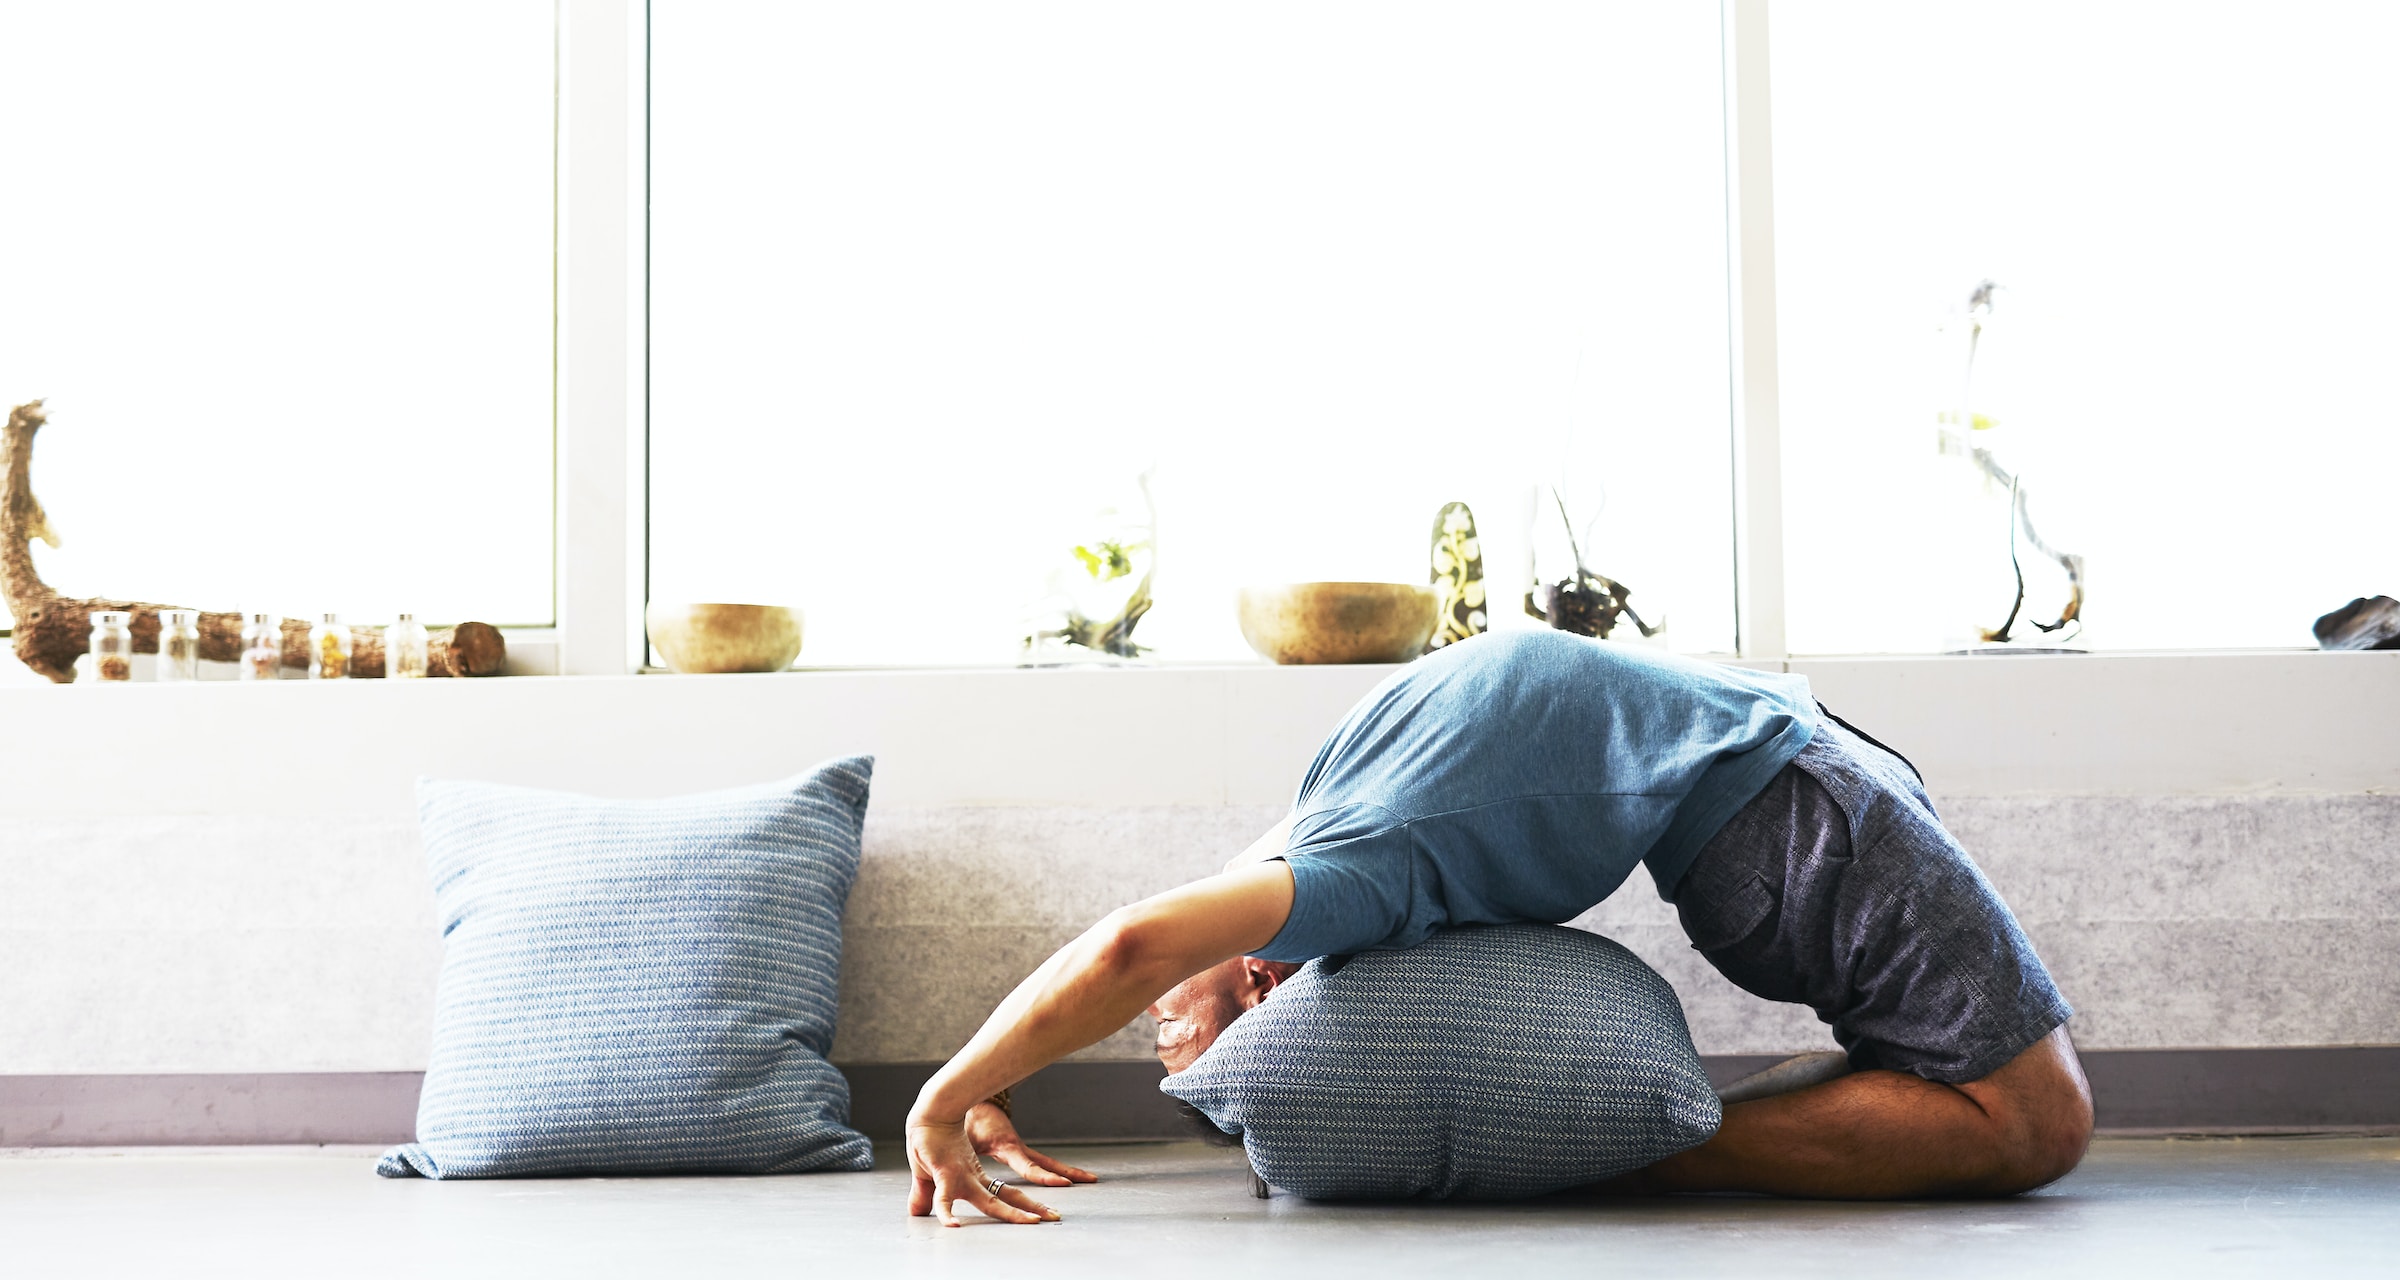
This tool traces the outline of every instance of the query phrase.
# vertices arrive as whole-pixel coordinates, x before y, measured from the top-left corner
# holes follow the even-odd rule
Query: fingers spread
[[[1005,1207],[1027,1216],[1008,1220],[1024,1222],[1057,1221],[1061,1218],[1056,1212],[1032,1197],[1021,1188],[1003,1184],[999,1190],[999,1196]]]
[[[977,1184],[964,1189],[958,1200],[997,1221],[1023,1225],[1045,1221],[1042,1215],[1009,1203]],[[945,1220],[945,1226],[959,1225],[953,1217]]]
[[[1027,1155],[1044,1170],[1061,1177],[1069,1182],[1084,1183],[1097,1182],[1097,1175],[1080,1168],[1029,1150]],[[1061,1183],[1051,1183],[1047,1185],[1064,1185]]]
[[[1046,1166],[1042,1157],[1018,1143],[996,1148],[993,1153],[1020,1176],[1037,1184],[1054,1187],[1070,1185],[1070,1180]]]

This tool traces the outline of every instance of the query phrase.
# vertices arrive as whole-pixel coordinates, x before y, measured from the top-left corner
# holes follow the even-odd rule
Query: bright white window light
[[[1444,501],[1470,500],[1481,522],[1497,617],[1520,626],[1531,487],[1562,479],[1590,529],[1590,567],[1624,581],[1677,648],[1720,652],[1732,646],[1721,39],[1715,5],[1530,3],[695,3],[652,11],[651,598],[796,603],[808,611],[807,663],[1007,662],[1023,618],[1089,516],[1154,466],[1160,542],[1156,608],[1135,634],[1167,660],[1249,659],[1232,608],[1240,584],[1318,579],[1425,580],[1432,519]]]
[[[2391,393],[2392,352],[2400,346],[2399,145],[2400,7],[2384,3],[1861,3],[1776,5],[1771,27],[1790,641],[1798,652],[1920,651],[1955,647],[2006,616],[2005,517],[1956,458],[1935,455],[1935,415],[1956,399],[1964,332],[1936,333],[1983,278],[1999,282],[1977,395],[2001,454],[2017,463],[2042,537],[2088,559],[2087,647],[2308,646],[2310,620],[2360,594],[2400,593],[2388,478],[2400,467],[2400,416]]]
[[[219,3],[10,4],[1,8],[0,253],[9,263],[0,315],[0,400],[47,398],[51,423],[37,439],[33,480],[65,544],[35,554],[59,591],[377,622],[406,610],[428,619],[547,624],[551,616],[553,6],[545,0],[440,0],[368,5],[231,0]]]

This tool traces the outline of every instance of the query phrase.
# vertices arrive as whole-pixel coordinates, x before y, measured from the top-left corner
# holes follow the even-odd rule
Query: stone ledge
[[[406,1141],[412,1136],[421,1072],[196,1075],[0,1076],[0,1147],[115,1147],[165,1145],[376,1144]],[[2104,1131],[2205,1134],[2335,1132],[2400,1128],[2400,1045],[2242,1049],[2095,1050],[2083,1054]],[[1163,1070],[1154,1062],[1063,1062],[1035,1075],[1015,1092],[1020,1125],[1036,1141],[1151,1140],[1185,1136],[1171,1103],[1156,1089]],[[849,1064],[855,1123],[873,1138],[898,1138],[908,1106],[938,1063]],[[1718,1055],[1703,1060],[1720,1086],[1775,1061],[1767,1055]]]

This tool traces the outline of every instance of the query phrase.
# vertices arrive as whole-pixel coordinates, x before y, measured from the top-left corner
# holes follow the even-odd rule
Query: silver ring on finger
[[[987,1192],[996,1197],[1001,1194],[1003,1184],[997,1180],[987,1177],[984,1181],[984,1186]]]

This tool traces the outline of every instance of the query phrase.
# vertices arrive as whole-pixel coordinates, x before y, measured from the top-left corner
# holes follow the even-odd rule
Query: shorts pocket
[[[1709,901],[1700,900],[1704,895],[1687,892],[1679,896],[1677,906],[1681,922],[1695,949],[1705,953],[1724,950],[1746,939],[1764,925],[1777,909],[1777,897],[1758,873],[1753,872],[1734,889]]]

